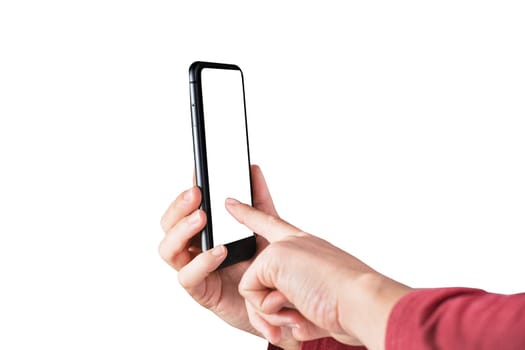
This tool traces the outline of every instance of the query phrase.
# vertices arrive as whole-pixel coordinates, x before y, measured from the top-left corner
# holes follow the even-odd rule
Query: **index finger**
[[[253,231],[267,239],[270,243],[281,240],[290,236],[298,235],[302,232],[294,226],[275,216],[270,215],[263,212],[250,206],[240,202],[232,198],[227,198],[225,204],[228,211],[238,222],[246,226]]]

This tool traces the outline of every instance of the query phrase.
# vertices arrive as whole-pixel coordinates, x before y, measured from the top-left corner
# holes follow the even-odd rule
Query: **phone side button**
[[[192,104],[191,109],[192,119],[192,123],[195,124],[195,121],[197,117],[196,108],[194,104]]]
[[[190,82],[190,100],[192,104],[192,106],[195,102],[194,89],[193,82]]]

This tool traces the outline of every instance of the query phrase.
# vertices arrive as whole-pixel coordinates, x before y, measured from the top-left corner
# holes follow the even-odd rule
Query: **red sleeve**
[[[354,346],[346,345],[338,342],[332,338],[325,338],[306,342],[302,342],[301,350],[366,350],[366,347]],[[283,350],[269,343],[268,350]]]
[[[316,340],[302,343],[301,350],[366,350],[366,348],[361,346],[352,346],[344,344],[338,342],[332,338],[325,338]]]
[[[422,289],[414,291],[406,295],[394,306],[388,321],[385,346],[387,350],[438,349],[474,349],[478,350],[489,349],[525,349],[525,293],[512,295],[491,294],[478,289],[458,288],[443,288],[439,289]]]

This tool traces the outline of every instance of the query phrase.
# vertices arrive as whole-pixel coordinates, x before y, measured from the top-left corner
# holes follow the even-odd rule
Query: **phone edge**
[[[201,189],[202,199],[200,207],[205,213],[207,217],[207,223],[201,234],[201,247],[203,252],[214,247],[213,238],[212,217],[209,193],[209,183],[207,165],[205,134],[202,99],[201,76],[202,69],[206,68],[227,69],[238,70],[241,74],[243,97],[243,103],[245,123],[245,133],[248,161],[248,165],[251,205],[253,205],[253,194],[250,147],[249,142],[245,92],[244,79],[244,75],[240,67],[236,65],[212,62],[198,61],[194,61],[189,68],[190,100],[192,119],[193,146],[196,177],[197,186]],[[238,262],[251,259],[255,255],[256,249],[256,237],[254,232],[252,235],[236,241],[225,244],[228,254],[226,258],[217,269],[219,269],[229,266]]]

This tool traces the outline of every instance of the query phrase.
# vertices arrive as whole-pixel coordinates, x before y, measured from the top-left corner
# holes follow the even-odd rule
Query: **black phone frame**
[[[202,196],[200,208],[205,212],[207,219],[206,225],[200,235],[200,245],[203,252],[213,248],[214,247],[213,234],[213,222],[211,208],[206,145],[203,101],[202,92],[201,71],[206,68],[219,69],[238,70],[241,74],[243,97],[246,139],[246,144],[248,155],[248,168],[250,179],[250,193],[251,201],[250,205],[253,205],[253,187],[251,183],[251,164],[249,147],[248,128],[246,112],[246,105],[243,73],[239,66],[232,64],[219,63],[215,62],[196,61],[190,65],[189,72],[190,97],[193,143],[193,149],[195,165],[195,171],[196,185],[200,188]],[[219,269],[229,266],[238,262],[251,259],[255,255],[256,247],[256,239],[255,234],[242,239],[225,244],[228,254],[225,260],[220,264]]]

